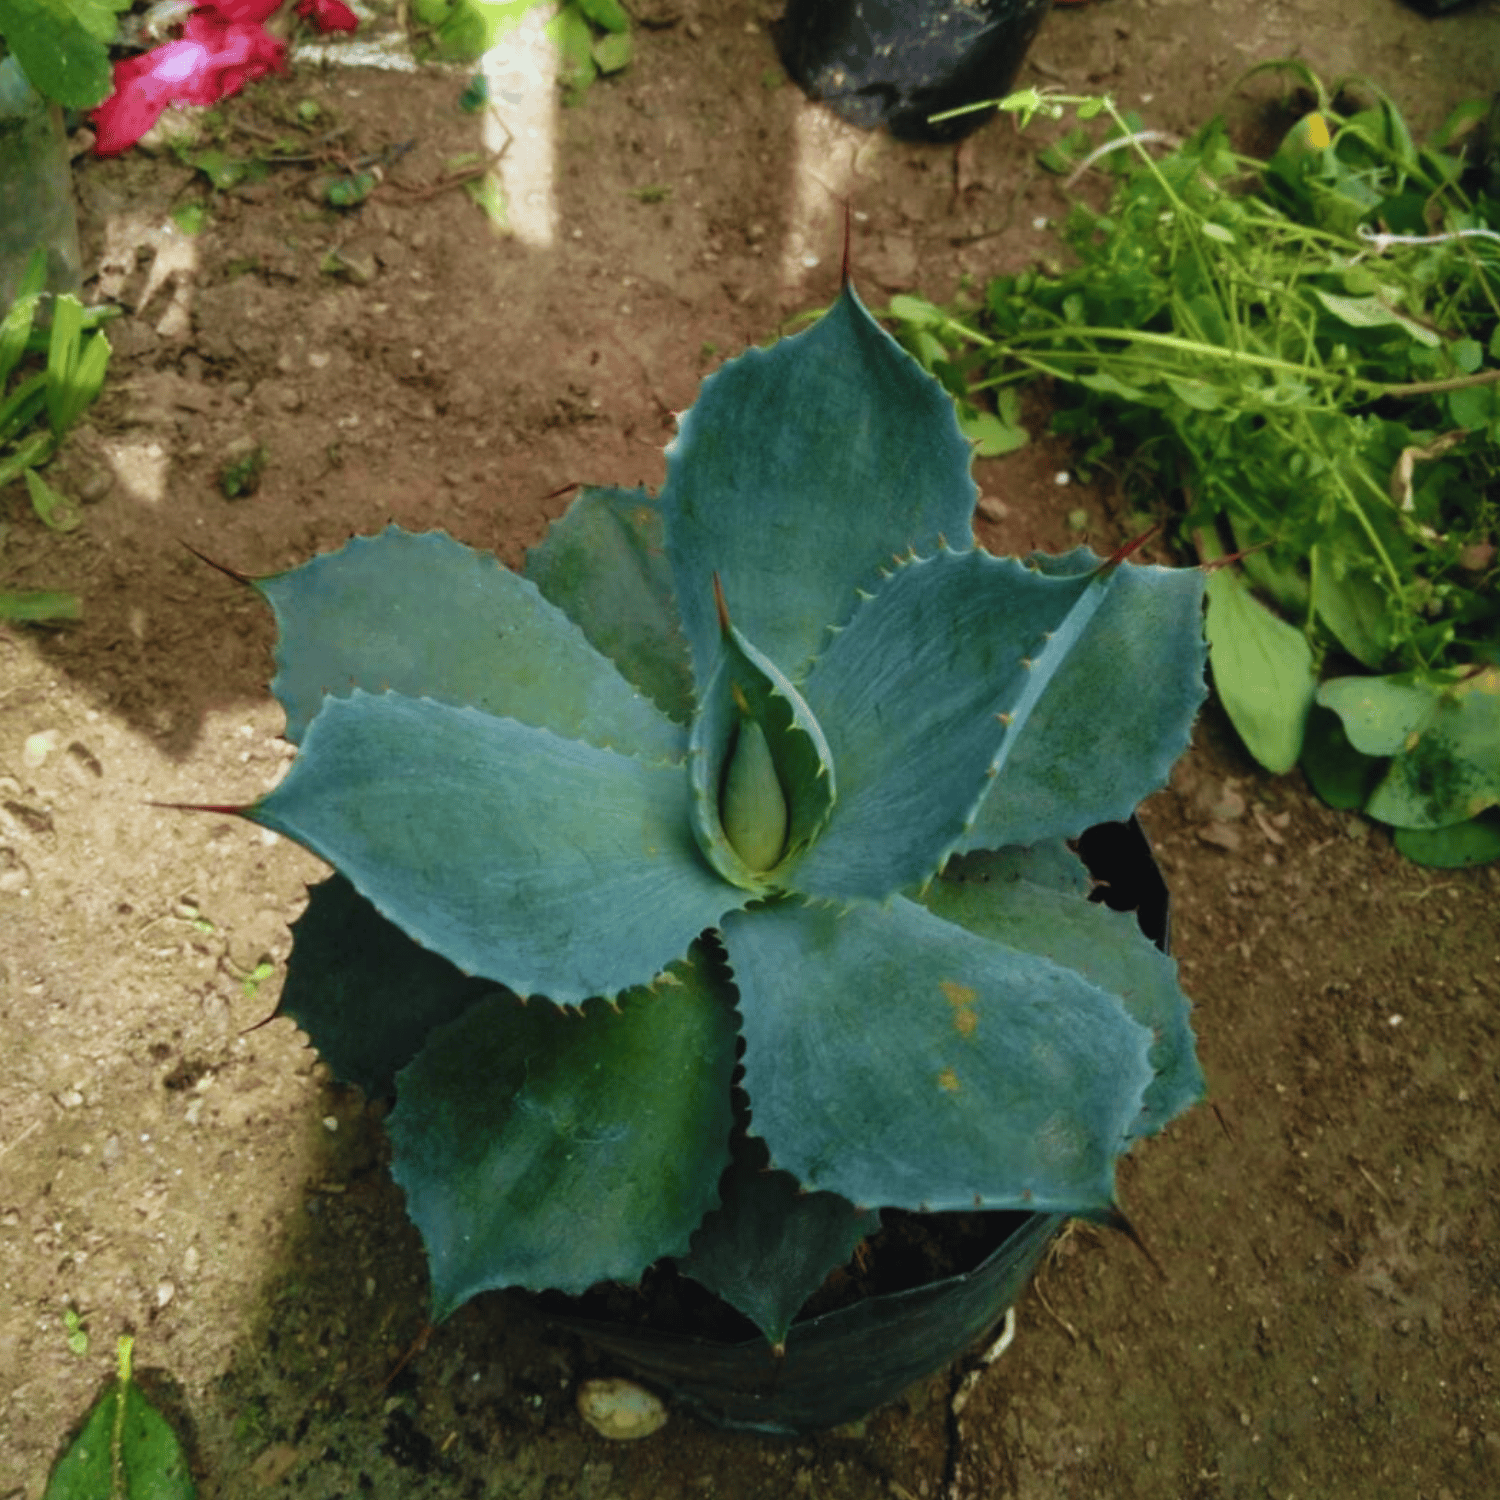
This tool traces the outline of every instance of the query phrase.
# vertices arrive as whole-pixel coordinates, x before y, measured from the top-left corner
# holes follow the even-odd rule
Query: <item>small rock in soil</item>
[[[588,1425],[605,1437],[616,1440],[633,1440],[645,1437],[659,1430],[667,1422],[667,1412],[661,1401],[650,1392],[630,1381],[613,1378],[587,1381],[579,1388],[577,1403],[579,1414]]]
[[[1227,824],[1215,822],[1196,830],[1200,841],[1223,849],[1232,853],[1239,852],[1242,846],[1242,838],[1239,830]]]

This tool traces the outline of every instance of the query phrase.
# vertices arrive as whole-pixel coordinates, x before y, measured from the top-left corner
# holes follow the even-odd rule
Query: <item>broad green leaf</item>
[[[1500,412],[1500,403],[1497,399],[1497,386],[1492,384],[1463,388],[1446,393],[1444,398],[1451,420],[1458,427],[1473,431],[1483,428]]]
[[[1437,868],[1467,868],[1500,860],[1500,817],[1491,812],[1469,821],[1436,829],[1395,829],[1394,841],[1400,854],[1416,863]]]
[[[1227,567],[1215,570],[1207,582],[1207,631],[1214,684],[1227,713],[1251,754],[1272,774],[1284,773],[1297,763],[1307,717],[1317,689],[1311,651],[1303,633],[1272,614],[1252,596],[1237,572]]]
[[[959,424],[963,435],[973,444],[976,456],[983,458],[1000,456],[1017,450],[1028,443],[1029,435],[1025,428],[1007,423],[998,415],[988,412],[977,412],[966,416],[960,413]]]
[[[860,1205],[926,1210],[1007,1208],[1103,1215],[1113,1202],[1114,1168],[1152,1080],[1149,1032],[1130,1018],[1117,1000],[1066,968],[973,934],[900,897],[880,907],[859,904],[843,912],[787,902],[725,919],[724,942],[741,998],[745,1076],[754,1133],[766,1139],[773,1166],[792,1172],[806,1188],[833,1191]]]
[[[118,1348],[118,1374],[88,1416],[83,1427],[55,1467],[42,1500],[193,1500],[196,1493],[182,1448],[170,1425],[144,1396],[132,1379],[131,1358],[134,1339],[121,1337]]]
[[[687,776],[681,766],[652,764],[488,713],[390,693],[376,696],[357,689],[349,698],[330,698],[311,724],[288,776],[243,816],[295,839],[336,866],[377,909],[421,944],[468,972],[492,979],[524,996],[538,994],[569,1004],[648,981],[726,910],[750,899],[707,868],[689,829]]]
[[[717,661],[719,633],[711,580],[717,571],[741,631],[795,683],[800,683],[812,656],[826,644],[829,627],[844,624],[856,607],[858,589],[872,589],[895,553],[934,551],[943,536],[956,548],[972,546],[972,515],[977,492],[969,474],[971,450],[958,428],[951,399],[869,315],[848,287],[816,325],[765,350],[753,348],[706,379],[668,452],[668,476],[660,500],[679,609],[698,684],[705,684]]]
[[[618,0],[572,0],[584,16],[605,31],[621,34],[628,33],[630,29],[630,18]]]
[[[276,1015],[288,1017],[305,1031],[337,1080],[358,1085],[372,1100],[395,1094],[395,1075],[413,1059],[434,1027],[453,1021],[479,999],[498,993],[492,982],[468,976],[446,960],[420,946],[384,917],[339,874],[309,889],[309,906],[293,925],[294,944]]]
[[[891,299],[885,316],[920,327],[940,327],[945,321],[946,316],[941,309],[925,299],[911,294],[896,294]]]
[[[1132,401],[1145,401],[1149,399],[1141,387],[1127,383],[1107,371],[1098,371],[1076,377],[1076,383],[1090,390]]]
[[[62,4],[71,10],[85,30],[98,41],[108,44],[114,40],[119,25],[117,13],[131,10],[133,0],[61,0]]]
[[[733,998],[699,947],[687,962],[676,964],[655,988],[624,994],[617,1007],[591,1000],[579,1015],[503,997],[482,1001],[435,1035],[398,1080],[398,1102],[388,1126],[393,1146],[392,1172],[427,1247],[436,1322],[482,1290],[512,1286],[580,1293],[602,1280],[637,1281],[642,1268],[662,1256],[686,1254],[691,1234],[718,1200],[718,1182],[730,1159],[731,1091],[736,1045]]]
[[[600,73],[607,75],[622,71],[633,58],[633,39],[628,33],[610,33],[594,41],[591,51],[592,58]]]
[[[1141,1112],[1129,1131],[1132,1139],[1154,1134],[1204,1096],[1204,1079],[1196,1054],[1188,1001],[1179,985],[1176,963],[1143,935],[1133,914],[1114,911],[1077,894],[1047,889],[1023,879],[996,883],[959,868],[929,885],[922,902],[936,915],[1000,945],[1040,956],[1072,971],[1111,995],[1118,996],[1126,1012],[1154,1036],[1149,1059],[1156,1076],[1144,1095]]]
[[[77,595],[68,592],[43,590],[39,591],[0,591],[0,620],[39,622],[60,619],[77,619],[82,617],[81,602]]]
[[[1320,543],[1312,549],[1315,582],[1312,596],[1318,613],[1340,644],[1365,666],[1377,668],[1385,662],[1391,648],[1390,631],[1386,595],[1371,577],[1349,566],[1347,544],[1341,549],[1337,533],[1330,530],[1328,543]]]
[[[1170,390],[1185,404],[1197,411],[1212,411],[1221,409],[1225,403],[1224,393],[1217,387],[1201,379],[1195,380],[1167,377],[1165,382]]]
[[[328,695],[345,696],[354,689],[395,692],[481,710],[653,760],[681,759],[687,736],[629,684],[562,611],[543,597],[534,583],[504,568],[493,556],[469,549],[442,532],[413,535],[393,526],[374,538],[358,538],[291,571],[254,581],[275,612],[279,633],[274,693],[287,713],[286,738],[298,743]]]
[[[1429,714],[1407,737],[1366,807],[1369,817],[1401,828],[1434,829],[1475,819],[1500,803],[1500,669],[1490,666],[1435,696]]]
[[[1363,756],[1394,757],[1430,718],[1440,691],[1437,686],[1402,676],[1376,677],[1350,677],[1335,678],[1323,683],[1318,692],[1317,703],[1338,715],[1350,745]]]
[[[443,55],[468,60],[476,60],[519,24],[539,0],[456,0],[450,5],[426,0],[435,16],[429,23],[435,26],[439,49]]]
[[[1005,761],[960,848],[989,848],[1076,835],[1093,824],[1127,818],[1145,796],[1164,784],[1173,762],[1187,747],[1194,718],[1206,695],[1202,605],[1205,577],[1201,570],[1125,565],[1115,569],[1108,592],[1032,712],[1029,726]],[[1085,547],[1059,557],[1035,555],[1030,559],[1042,572],[1061,576],[1085,574],[1100,567],[1100,559]]]
[[[679,1268],[756,1323],[775,1349],[783,1347],[793,1318],[835,1267],[847,1263],[859,1243],[881,1227],[878,1211],[862,1211],[834,1193],[805,1193],[789,1173],[769,1171],[764,1142],[739,1136],[733,1143],[734,1162],[721,1183],[722,1206],[709,1214],[693,1237],[689,1254],[677,1261]]]
[[[576,101],[598,75],[592,54],[594,35],[588,23],[576,8],[569,6],[557,13],[547,25],[547,35],[557,48],[559,80],[568,88],[572,101]]]
[[[621,673],[672,719],[686,726],[693,717],[694,698],[690,659],[677,617],[659,510],[645,491],[585,487],[550,529],[541,544],[527,553],[525,573],[548,599],[578,625],[594,648],[615,663]]]
[[[35,514],[51,529],[63,532],[74,530],[81,523],[82,515],[76,503],[49,484],[34,469],[28,468],[23,474]]]
[[[1315,704],[1308,717],[1299,763],[1316,794],[1332,808],[1347,811],[1362,810],[1384,770],[1382,762],[1356,750],[1349,739],[1338,716],[1326,707]]]
[[[107,48],[78,17],[68,0],[0,0],[0,34],[35,89],[46,98],[71,109],[88,110],[109,96],[114,86]]]
[[[1325,308],[1343,323],[1358,328],[1399,327],[1410,335],[1413,340],[1428,347],[1438,348],[1444,342],[1440,334],[1390,308],[1374,296],[1350,297],[1313,288],[1314,295]]]
[[[689,755],[693,832],[706,859],[724,878],[749,891],[764,892],[782,884],[781,870],[794,870],[804,850],[819,836],[837,799],[836,769],[822,729],[804,699],[776,668],[730,623],[722,636],[720,660],[708,684],[691,734]],[[786,820],[784,847],[772,866],[755,867],[746,863],[743,841],[737,843],[723,819],[727,772],[738,758],[747,719],[757,725],[765,738],[783,802]]]
[[[815,663],[806,683],[807,700],[829,740],[840,800],[827,829],[793,873],[792,883],[800,893],[828,899],[881,898],[934,874],[967,834],[991,783],[1028,729],[1028,719],[1110,585],[1110,575],[1051,578],[1020,563],[979,551],[945,552],[901,564],[860,607]]]

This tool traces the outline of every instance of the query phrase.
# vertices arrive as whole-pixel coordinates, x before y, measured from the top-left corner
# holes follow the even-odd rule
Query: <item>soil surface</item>
[[[338,214],[311,197],[312,163],[219,195],[169,153],[77,162],[89,297],[124,302],[109,385],[58,474],[91,502],[77,531],[44,531],[16,486],[4,494],[6,584],[78,591],[85,618],[66,628],[0,627],[0,1500],[38,1500],[65,1438],[111,1373],[116,1336],[133,1330],[141,1378],[186,1434],[203,1497],[820,1497],[1086,1497],[1466,1500],[1500,1490],[1497,1027],[1500,1023],[1500,871],[1432,872],[1402,862],[1381,830],[1320,806],[1298,776],[1263,776],[1211,706],[1190,754],[1143,813],[1176,892],[1175,937],[1214,1099],[1125,1163],[1122,1195],[1165,1277],[1125,1240],[1078,1228],[1061,1240],[1018,1309],[1018,1337],[953,1414],[959,1371],[939,1375],[858,1426],[789,1444],[717,1433],[678,1413],[649,1440],[610,1444],[575,1414],[577,1382],[613,1367],[506,1295],[477,1298],[395,1373],[425,1322],[425,1261],[384,1167],[377,1110],[332,1084],[290,1021],[266,1025],[315,859],[240,822],[155,805],[249,802],[284,771],[267,611],[182,544],[251,575],[285,568],[391,522],[449,532],[516,565],[579,481],[659,485],[673,421],[710,368],[837,291],[844,194],[852,198],[855,279],[873,307],[900,290],[937,298],[1055,251],[1045,226],[1067,203],[1032,157],[1054,128],[992,124],[959,149],[901,145],[839,126],[785,82],[761,8],[727,0],[655,0],[632,66],[563,110],[522,66],[510,72],[512,205],[522,236],[500,237],[460,188],[437,189],[459,154],[499,148],[458,105],[464,75],[303,66],[229,105],[230,118],[274,137],[304,99],[336,130],[317,149],[356,159],[411,141],[364,207]],[[1111,93],[1160,128],[1183,133],[1219,108],[1245,66],[1295,53],[1328,77],[1358,70],[1383,82],[1420,132],[1500,79],[1500,7],[1488,0],[1435,20],[1390,0],[1108,0],[1049,17],[1020,81]],[[976,471],[997,516],[980,533],[996,552],[1072,546],[1080,509],[1096,547],[1118,540],[1131,502],[1108,487],[1062,486],[1067,450],[1047,438]],[[267,458],[255,493],[226,500],[219,471],[259,445]],[[196,237],[171,227],[170,210],[197,201],[208,213]],[[88,1352],[69,1350],[64,1310],[81,1315]],[[1231,116],[1251,130],[1257,101],[1238,95]]]

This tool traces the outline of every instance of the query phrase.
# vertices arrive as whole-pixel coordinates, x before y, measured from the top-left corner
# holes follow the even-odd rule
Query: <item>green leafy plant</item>
[[[46,250],[37,250],[24,273],[15,299],[0,323],[0,488],[23,479],[36,515],[52,529],[73,530],[82,520],[76,506],[37,472],[52,458],[102,388],[111,348],[99,326],[109,314],[87,309],[71,294],[51,297],[51,328],[36,327],[46,273]],[[79,611],[75,597],[55,592],[0,593],[0,618],[33,620],[76,617]]]
[[[1061,232],[1077,263],[1071,270],[995,278],[979,308],[942,309],[912,297],[891,306],[903,341],[967,403],[1048,377],[1058,400],[1053,428],[1078,440],[1080,467],[1115,466],[1137,504],[1176,509],[1182,542],[1207,559],[1235,557],[1209,580],[1208,632],[1215,687],[1249,750],[1274,773],[1301,763],[1328,798],[1348,806],[1352,788],[1417,776],[1403,750],[1363,751],[1343,709],[1361,689],[1334,685],[1364,672],[1421,697],[1452,733],[1423,747],[1422,798],[1370,797],[1354,804],[1401,830],[1397,842],[1414,857],[1447,864],[1500,855],[1493,767],[1500,755],[1489,668],[1500,658],[1500,499],[1500,202],[1465,183],[1464,143],[1482,123],[1488,104],[1465,104],[1421,147],[1386,94],[1356,79],[1329,90],[1302,64],[1272,63],[1304,90],[1309,107],[1266,161],[1238,155],[1217,119],[1157,161],[1150,152],[1157,137],[1106,100],[1021,92],[1002,103],[1025,121],[1037,114],[1109,122],[1102,144],[1077,125],[1043,156],[1059,169],[1098,160],[1119,178],[1105,210],[1076,206]],[[1338,107],[1354,91],[1374,100],[1370,107]]]
[[[874,1226],[876,1209],[1016,1209],[1115,1220],[1115,1161],[1200,1096],[1202,1081],[1175,969],[1126,916],[1088,901],[1089,877],[1065,840],[1130,812],[1168,774],[1203,696],[1202,575],[1075,552],[1018,562],[974,548],[971,454],[947,398],[846,290],[815,328],[724,364],[682,420],[663,492],[585,488],[517,575],[441,533],[385,532],[256,583],[281,632],[274,689],[299,752],[284,782],[238,814],[299,841],[337,867],[298,922],[280,1009],[308,1031],[337,1076],[399,1100],[390,1119],[395,1174],[426,1244],[438,1319],[488,1287],[581,1290],[671,1257],[780,1342],[803,1301]]]
[[[121,1337],[117,1349],[117,1375],[89,1413],[82,1428],[57,1463],[42,1500],[192,1500],[196,1493],[180,1443],[168,1422],[146,1398],[132,1378],[133,1338]]]
[[[633,58],[633,44],[629,14],[617,0],[564,0],[548,24],[548,34],[558,49],[560,76],[571,102],[576,102],[599,75],[622,71]],[[478,58],[518,25],[541,0],[415,0],[412,13],[415,21],[430,37],[433,50],[440,57],[471,61]],[[472,111],[483,106],[484,100],[471,84],[464,107]]]

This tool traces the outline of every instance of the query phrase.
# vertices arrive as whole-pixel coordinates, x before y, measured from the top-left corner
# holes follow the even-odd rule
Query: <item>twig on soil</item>
[[[1040,1279],[1033,1281],[1033,1291],[1042,1308],[1068,1335],[1073,1342],[1078,1342],[1079,1338],[1078,1331],[1066,1320],[1060,1316],[1047,1300],[1041,1289]]]
[[[0,1146],[0,1158],[3,1158],[6,1154],[40,1128],[41,1119],[32,1119],[34,1120],[11,1141]]]
[[[1164,131],[1148,129],[1108,140],[1083,158],[1062,184],[1066,190],[1073,188],[1085,172],[1106,155],[1114,151],[1144,143],[1158,143],[1175,149],[1183,144],[1180,137]]]
[[[1356,1168],[1369,1184],[1380,1200],[1389,1207],[1389,1201],[1377,1182],[1369,1171],[1362,1164],[1355,1162]]]
[[[407,187],[388,178],[381,185],[403,194],[412,202],[424,201],[452,188],[484,177],[494,169],[506,154],[514,139],[512,132],[492,109],[491,116],[505,133],[505,140],[497,150],[489,153],[483,160],[446,174],[437,182],[424,188]]]
[[[385,1391],[406,1366],[424,1350],[434,1330],[430,1323],[425,1323],[411,1345],[381,1383],[377,1390]]]

